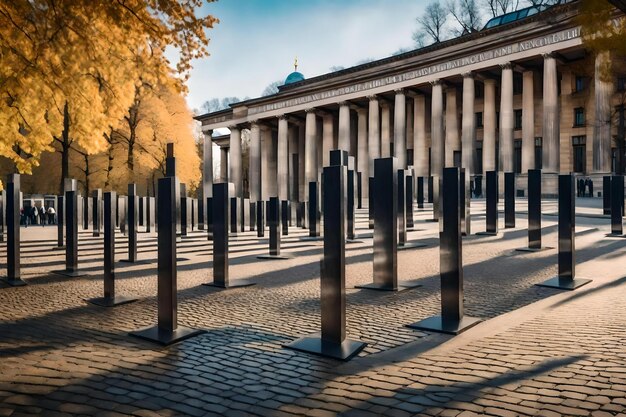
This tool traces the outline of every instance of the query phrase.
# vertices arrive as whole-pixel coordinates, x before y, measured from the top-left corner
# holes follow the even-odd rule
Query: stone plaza
[[[201,285],[212,280],[211,243],[202,231],[192,231],[178,243],[178,321],[207,332],[166,348],[128,336],[128,332],[155,323],[157,305],[156,234],[139,232],[138,258],[145,264],[117,264],[117,292],[140,300],[108,310],[84,302],[102,292],[102,237],[94,238],[90,230],[79,232],[80,270],[89,275],[73,279],[49,273],[64,266],[63,251],[56,251],[56,228],[23,228],[23,275],[28,287],[3,287],[0,293],[2,320],[0,336],[0,415],[129,415],[146,416],[169,415],[465,415],[579,415],[608,416],[626,412],[626,352],[623,348],[626,288],[620,266],[624,263],[626,240],[605,237],[610,228],[598,200],[579,199],[576,235],[578,276],[593,278],[593,282],[571,293],[533,285],[556,274],[556,249],[527,254],[513,250],[526,245],[525,200],[517,200],[517,226],[494,237],[464,237],[465,301],[467,314],[486,320],[457,337],[408,329],[406,325],[439,312],[438,226],[429,221],[431,210],[415,210],[415,230],[408,232],[408,240],[424,242],[427,246],[398,252],[399,280],[422,285],[402,292],[376,292],[353,288],[372,281],[372,237],[346,246],[347,336],[368,343],[358,357],[344,363],[286,349],[282,346],[301,336],[320,330],[320,242],[302,240],[307,234],[305,229],[293,228],[283,239],[282,251],[294,255],[293,259],[261,261],[256,256],[267,252],[268,239],[258,239],[255,232],[239,233],[231,239],[230,280],[251,279],[257,285],[223,291]],[[557,202],[549,200],[543,202],[544,245],[556,248]],[[485,201],[478,200],[472,205],[473,230],[484,230]],[[356,233],[364,236],[368,234],[367,210],[357,210]],[[118,231],[118,258],[127,252],[127,241]]]

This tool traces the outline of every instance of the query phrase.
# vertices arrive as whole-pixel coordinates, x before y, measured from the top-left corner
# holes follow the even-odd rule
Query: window
[[[617,82],[617,91],[624,92],[622,91],[626,91],[626,77],[618,77]]]
[[[515,140],[514,143],[514,172],[518,174],[522,173],[522,141],[520,140]]]
[[[542,137],[536,137],[535,140],[535,169],[542,169]]]
[[[522,109],[517,109],[515,110],[514,111],[514,128],[515,130],[519,130],[522,129]]]
[[[476,113],[475,114],[475,122],[476,128],[483,128],[483,114],[482,112],[478,112]]]
[[[461,151],[453,151],[453,161],[454,167],[461,167],[461,162],[462,164],[461,157]]]
[[[582,76],[576,76],[575,79],[575,92],[581,92],[585,87],[585,78]]]
[[[586,165],[585,163],[586,147],[586,136],[572,136],[573,156],[573,172],[580,173],[584,173]]]
[[[581,127],[585,125],[585,121],[584,108],[580,107],[574,109],[574,127]]]

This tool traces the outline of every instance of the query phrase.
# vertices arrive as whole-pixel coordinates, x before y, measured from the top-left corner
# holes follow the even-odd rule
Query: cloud
[[[347,0],[340,1],[324,0],[222,0],[204,7],[203,11],[217,16],[221,21],[209,34],[211,41],[209,48],[211,56],[195,63],[189,82],[188,102],[191,108],[199,108],[206,99],[229,96],[258,97],[266,86],[275,81],[286,77],[293,69],[294,56],[298,57],[299,65],[298,70],[308,77],[324,74],[333,66],[349,67],[369,58],[383,58],[402,48],[412,48],[411,35],[415,28],[415,19],[425,6],[425,2],[413,0]]]

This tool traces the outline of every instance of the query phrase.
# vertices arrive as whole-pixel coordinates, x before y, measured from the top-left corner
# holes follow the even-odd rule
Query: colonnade
[[[534,86],[536,69],[521,67],[512,61],[499,65],[500,79],[490,71],[461,73],[462,85],[457,91],[458,80],[440,79],[430,82],[430,86],[417,84],[413,87],[396,89],[383,94],[364,96],[361,100],[341,101],[332,106],[282,114],[276,118],[253,120],[243,125],[230,126],[229,148],[221,148],[221,179],[234,183],[236,196],[243,197],[241,146],[241,128],[250,128],[249,190],[250,202],[266,201],[273,196],[296,203],[308,201],[308,182],[320,182],[322,167],[329,164],[329,152],[333,149],[345,150],[356,159],[356,170],[360,173],[362,204],[367,207],[369,178],[373,176],[374,160],[380,157],[397,156],[400,168],[414,168],[416,177],[440,177],[444,167],[459,165],[465,169],[468,178],[493,170],[513,173],[515,161],[514,71],[522,72],[522,120],[521,169],[523,173],[538,166],[535,156],[535,102]],[[542,141],[542,170],[547,173],[560,173],[560,109],[557,58],[554,54],[543,54]],[[593,172],[607,174],[610,170],[611,134],[610,123],[597,128],[593,140]],[[603,84],[596,74],[595,116],[600,117],[610,111],[611,87]],[[212,152],[205,143],[204,193],[210,193]],[[479,168],[477,153],[477,110],[482,110],[482,163]],[[483,107],[476,109],[476,83],[483,83]],[[457,94],[461,102],[460,121],[457,106]],[[212,131],[205,131],[206,141],[211,141]],[[435,185],[434,197],[437,204],[438,191]],[[407,160],[412,149],[412,164]]]

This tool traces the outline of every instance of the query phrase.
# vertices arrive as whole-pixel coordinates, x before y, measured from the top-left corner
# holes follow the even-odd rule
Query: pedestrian
[[[581,197],[581,180],[580,178],[576,180],[576,183],[577,197]]]
[[[470,197],[475,197],[475,183],[474,181],[470,181]]]
[[[48,209],[47,214],[48,212],[48,220],[49,224],[56,224],[56,218],[55,220],[56,213],[55,209],[51,206],[49,206]]]
[[[39,214],[40,220],[42,227],[45,227],[46,221],[46,211],[42,204],[42,206],[39,209]]]
[[[20,208],[20,224],[25,226],[26,228],[28,225],[26,219],[26,217],[24,211],[24,207]]]
[[[33,206],[31,209],[32,223],[33,225],[37,225],[38,223],[38,216],[39,212],[36,206]]]
[[[583,190],[583,197],[588,197],[587,192],[589,185],[589,179],[587,178],[584,179]]]
[[[593,197],[593,182],[590,178],[589,181],[589,197]]]

